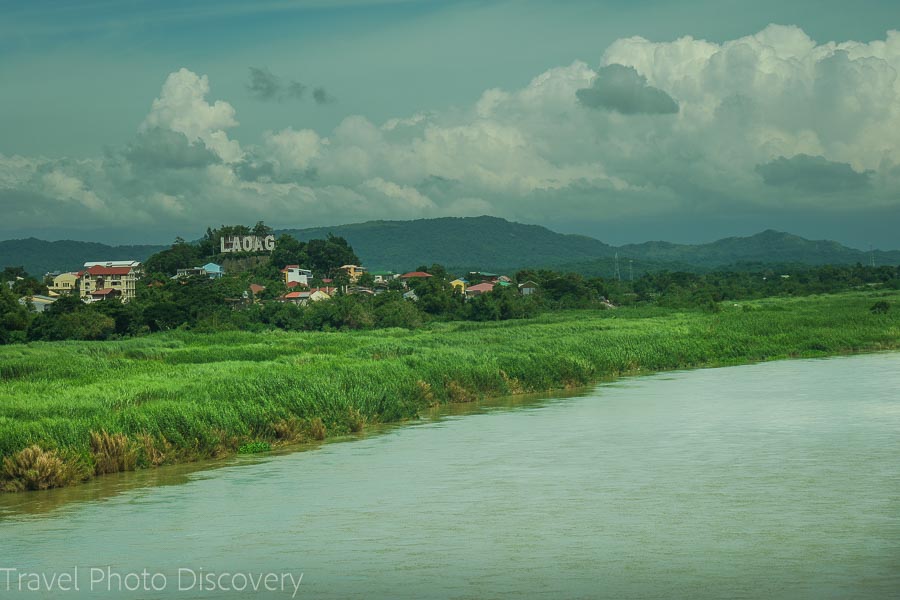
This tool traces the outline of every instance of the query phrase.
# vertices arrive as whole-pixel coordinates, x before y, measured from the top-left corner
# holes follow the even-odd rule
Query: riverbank
[[[900,292],[859,292],[829,296],[763,300],[724,306],[716,313],[644,308],[550,314],[531,320],[490,323],[442,323],[419,330],[387,330],[345,333],[236,332],[210,335],[178,332],[113,342],[59,342],[0,347],[0,488],[11,491],[69,485],[101,474],[229,455],[244,449],[300,442],[358,431],[370,424],[408,420],[429,406],[504,395],[580,386],[623,374],[900,348]],[[881,299],[895,307],[882,315],[868,309]]]

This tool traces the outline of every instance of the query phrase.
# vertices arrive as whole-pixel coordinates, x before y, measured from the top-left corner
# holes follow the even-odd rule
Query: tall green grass
[[[42,465],[64,462],[68,473],[97,473],[162,464],[233,453],[245,444],[298,442],[359,431],[368,424],[413,419],[425,406],[501,395],[573,387],[620,374],[900,347],[900,293],[858,293],[797,299],[771,299],[725,306],[717,314],[644,308],[547,314],[533,320],[490,323],[437,323],[423,330],[382,330],[346,333],[231,332],[214,334],[176,332],[114,342],[58,342],[0,347],[0,457],[8,468],[0,470],[0,488],[42,487],[41,481],[23,486],[17,476],[39,450],[51,453]],[[876,315],[868,309],[880,299],[898,308]]]

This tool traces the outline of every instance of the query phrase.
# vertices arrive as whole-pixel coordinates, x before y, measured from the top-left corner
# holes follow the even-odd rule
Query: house
[[[339,268],[342,271],[347,275],[351,283],[356,283],[358,280],[367,270],[366,268],[361,266],[347,264],[349,265],[344,265]]]
[[[216,279],[222,277],[224,274],[224,268],[220,265],[211,262],[206,264],[201,267],[208,274],[211,279]]]
[[[78,288],[78,279],[79,277],[77,272],[66,272],[68,273],[57,274],[53,279],[51,284],[48,289],[52,292],[59,294],[77,292]]]
[[[24,306],[31,305],[35,312],[42,312],[56,300],[56,298],[40,295],[32,295],[19,298],[18,303]]]
[[[407,300],[416,301],[418,301],[418,297],[415,292],[414,290],[410,290],[404,293],[403,293],[402,297]]]
[[[538,284],[533,281],[529,280],[518,285],[518,289],[520,294],[524,296],[531,295],[538,291]]]
[[[323,287],[313,288],[309,290],[310,293],[321,292],[329,297],[333,296],[337,293],[338,289],[335,287],[325,286]]]
[[[391,280],[399,277],[399,275],[394,273],[391,271],[373,271],[370,272],[373,277],[375,283],[385,283]]]
[[[459,291],[461,293],[465,293],[466,288],[469,282],[463,278],[457,278],[450,282],[450,285],[453,287],[455,291]]]
[[[490,282],[497,281],[500,276],[497,274],[485,272],[479,272],[469,272],[468,277],[469,281]]]
[[[94,301],[93,294],[99,290],[112,289],[119,293],[111,295],[107,293],[103,294],[103,298],[112,297],[118,298],[124,302],[134,298],[135,294],[136,283],[141,275],[141,263],[137,261],[109,261],[105,262],[84,262],[84,270],[78,273],[80,278],[79,297],[87,302]]]
[[[193,267],[191,268],[187,268],[177,269],[176,274],[172,279],[177,279],[194,276],[206,276],[207,274],[206,270],[201,267]]]
[[[420,271],[416,271],[414,272],[410,272],[400,275],[400,279],[407,281],[411,279],[419,279],[419,278],[423,279],[432,277],[432,275],[428,273]]]
[[[309,302],[315,302],[325,300],[329,300],[336,291],[334,288],[330,288],[333,290],[331,294],[323,290],[323,288],[319,288],[309,292]]]
[[[122,295],[122,290],[110,287],[99,289],[91,292],[88,302],[95,302],[116,299],[120,299]]]
[[[289,292],[281,296],[277,299],[279,302],[288,303],[299,305],[306,305],[310,302],[316,302],[330,299],[331,295],[319,288],[309,291],[299,291]]]
[[[281,271],[284,277],[285,284],[288,285],[293,282],[308,286],[310,281],[313,277],[312,270],[304,269],[297,265],[286,265]]]
[[[278,302],[295,304],[299,305],[305,303],[305,300],[308,298],[309,292],[293,291],[295,292],[288,292],[277,298]]]
[[[256,301],[257,297],[266,289],[266,287],[258,284],[249,284],[249,291],[253,301]]]
[[[465,292],[468,297],[474,297],[486,293],[493,291],[494,285],[495,284],[486,282],[474,285],[468,287]]]

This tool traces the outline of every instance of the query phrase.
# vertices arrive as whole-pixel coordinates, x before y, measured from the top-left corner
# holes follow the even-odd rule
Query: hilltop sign
[[[270,252],[274,250],[275,246],[275,236],[269,235],[264,237],[263,236],[222,236],[220,239],[220,253],[247,252],[256,252],[261,251]]]

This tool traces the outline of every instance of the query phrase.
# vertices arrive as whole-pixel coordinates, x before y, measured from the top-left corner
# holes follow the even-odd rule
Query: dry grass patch
[[[365,428],[366,419],[360,412],[358,408],[351,407],[348,411],[347,420],[347,424],[350,431],[354,433],[359,433]]]
[[[473,391],[466,388],[455,380],[450,380],[445,387],[449,402],[454,403],[466,403],[476,401],[478,398],[477,394]]]
[[[138,455],[137,448],[125,434],[121,433],[110,434],[104,430],[100,432],[90,432],[90,439],[91,453],[94,463],[94,473],[98,475],[134,470],[136,468]]]
[[[324,440],[326,436],[326,428],[324,423],[321,418],[317,417],[310,420],[309,425],[308,425],[310,437],[315,440]]]
[[[2,481],[0,481],[0,489],[13,492],[28,490],[41,490],[66,486],[87,479],[90,474],[83,462],[74,457],[64,457],[52,450],[44,450],[35,444],[20,451],[14,455],[3,459],[2,472]]]
[[[148,433],[141,433],[136,436],[136,440],[138,448],[138,463],[143,466],[151,467],[155,467],[159,466],[165,462],[171,449],[171,446],[166,439],[158,440]]]

